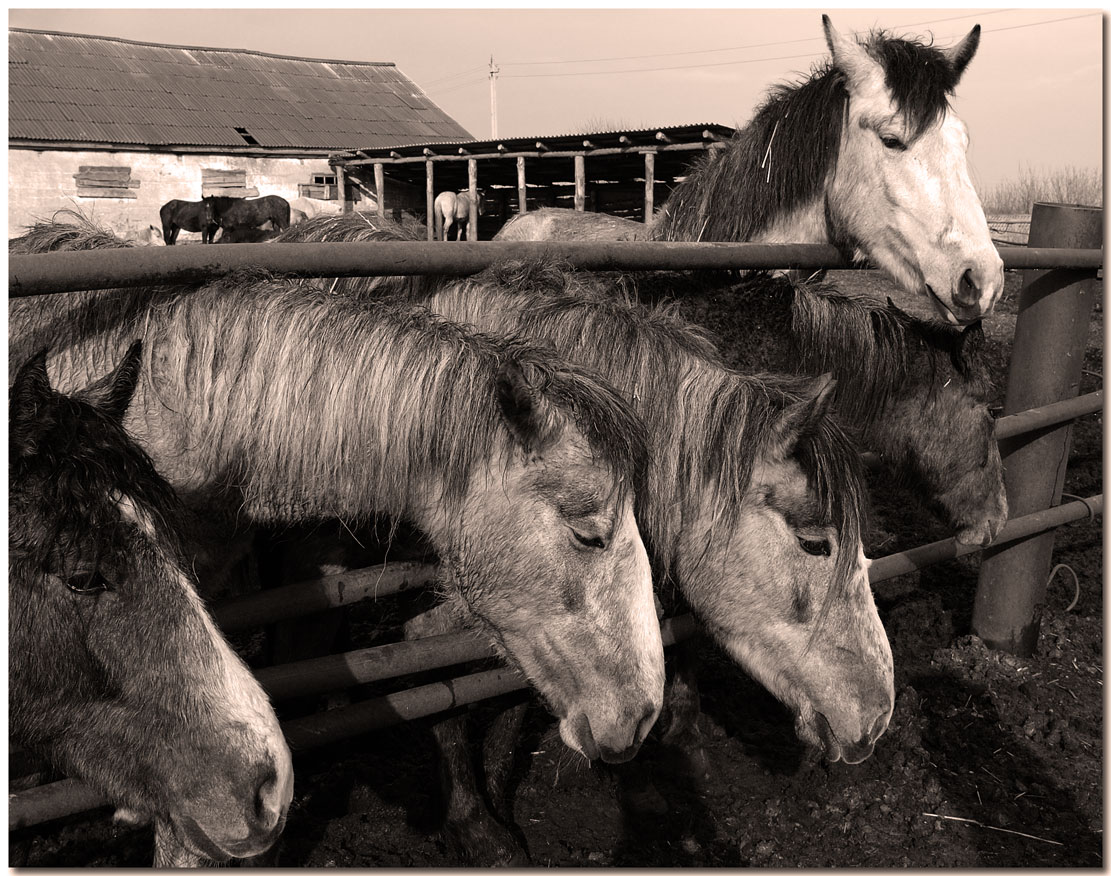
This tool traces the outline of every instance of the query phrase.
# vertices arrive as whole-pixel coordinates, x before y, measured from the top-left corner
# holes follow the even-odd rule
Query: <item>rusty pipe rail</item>
[[[799,269],[846,268],[853,267],[834,246],[814,244],[772,245],[763,244],[620,241],[616,242],[521,242],[505,241],[459,242],[447,247],[438,242],[394,242],[243,244],[232,246],[141,247],[9,256],[9,297],[146,285],[196,282],[246,268],[258,268],[295,277],[334,277],[414,274],[471,275],[503,259],[534,257],[542,254],[560,258],[583,270]],[[1090,271],[1102,268],[1103,250],[1028,248],[1000,253],[1007,268],[1056,268]]]

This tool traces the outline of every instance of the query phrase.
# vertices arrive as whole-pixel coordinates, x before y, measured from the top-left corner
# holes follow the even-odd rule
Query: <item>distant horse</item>
[[[9,302],[9,356],[19,356],[48,337],[58,346],[50,362],[61,386],[81,385],[135,335],[145,340],[141,382],[125,422],[208,531],[192,531],[192,558],[208,579],[244,550],[251,526],[338,518],[354,524],[380,513],[409,520],[423,532],[442,559],[444,597],[536,686],[559,719],[563,740],[589,758],[624,759],[634,754],[661,709],[664,659],[647,556],[631,511],[645,474],[644,427],[630,406],[595,371],[570,363],[546,347],[480,334],[415,307],[366,304],[320,293],[304,285],[239,275],[201,288],[100,291],[14,299]],[[31,236],[9,243],[12,253],[35,249]]]
[[[180,231],[200,232],[202,236],[202,243],[210,244],[218,227],[208,198],[198,202],[172,200],[163,205],[160,210],[163,238],[166,245],[175,245]]]
[[[468,230],[471,203],[469,192],[458,193],[446,191],[440,193],[435,199],[433,208],[434,214],[435,236],[441,240],[449,240],[453,224],[456,230],[456,240],[467,239],[474,239],[474,232]],[[484,192],[479,188],[476,203],[478,216],[485,215]]]
[[[942,49],[873,32],[862,45],[839,34],[822,16],[832,60],[801,84],[778,86],[749,123],[724,146],[699,158],[671,193],[650,230],[653,240],[834,244],[850,257],[866,257],[908,291],[927,296],[940,315],[951,323],[968,324],[990,311],[1003,290],[1003,265],[993,245],[983,209],[968,177],[966,128],[947,102],[979,45],[979,25],[952,49]],[[584,212],[546,209],[517,216],[504,226],[495,239],[583,239]]]
[[[135,343],[112,372],[71,398],[51,390],[43,351],[21,366],[9,394],[9,710],[12,739],[109,798],[126,820],[158,820],[155,866],[252,856],[270,847],[282,829],[294,786],[290,755],[270,703],[250,672],[221,637],[196,592],[174,527],[183,514],[175,495],[120,425],[140,377],[140,349]]]
[[[276,229],[280,231],[289,227],[291,223],[291,209],[288,201],[276,194],[253,199],[218,196],[210,196],[203,198],[211,207],[213,220],[225,233],[238,228],[256,229],[268,222]]]

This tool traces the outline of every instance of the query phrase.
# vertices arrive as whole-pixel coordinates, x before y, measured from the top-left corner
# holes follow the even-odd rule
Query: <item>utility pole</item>
[[[500,72],[500,68],[495,65],[493,55],[490,55],[490,62],[489,76],[490,82],[490,103],[491,125],[491,139],[497,139],[497,117],[496,94],[496,76]]]

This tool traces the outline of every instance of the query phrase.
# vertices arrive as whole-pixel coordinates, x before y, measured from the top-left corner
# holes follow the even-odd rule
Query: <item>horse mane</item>
[[[28,358],[33,352],[46,348],[60,348],[78,343],[124,322],[135,323],[147,307],[145,295],[134,290],[118,290],[88,291],[9,299],[9,314],[34,314],[17,338],[9,332],[9,369],[14,373],[14,363]],[[9,255],[16,255],[135,247],[133,242],[122,239],[111,230],[77,211],[60,210],[48,220],[39,220],[27,227],[24,234],[9,241]]]
[[[930,395],[950,380],[958,380],[975,399],[986,399],[990,381],[976,345],[962,348],[962,330],[942,322],[914,317],[894,306],[867,295],[844,292],[831,285],[817,282],[793,283],[785,278],[759,274],[742,279],[735,291],[750,298],[784,295],[790,303],[792,340],[798,356],[795,368],[804,373],[836,372],[838,379],[834,400],[843,416],[853,421],[870,422],[883,413],[893,400],[915,387],[925,387]]]
[[[417,481],[436,483],[453,519],[480,464],[505,455],[514,442],[496,404],[496,377],[507,362],[516,365],[537,395],[574,422],[597,454],[611,465],[626,487],[637,489],[643,479],[645,452],[638,419],[618,395],[592,372],[519,338],[495,338],[434,315],[426,309],[394,303],[367,304],[320,292],[306,284],[235,273],[202,289],[166,297],[147,312],[150,357],[144,356],[155,387],[173,386],[188,397],[163,399],[164,404],[185,406],[182,426],[195,432],[194,446],[216,456],[208,470],[227,469],[229,480],[249,498],[265,491],[268,506],[299,517],[342,507],[361,507],[371,495],[383,510],[404,513],[415,506]]]
[[[776,217],[787,215],[812,202],[822,191],[829,173],[836,166],[848,93],[843,74],[828,61],[814,67],[808,78],[773,86],[748,125],[738,130],[722,149],[712,150],[699,157],[667,199],[652,231],[655,239],[668,240],[747,241],[766,229]],[[883,31],[873,30],[863,45],[866,51],[884,68],[885,82],[898,108],[905,114],[916,137],[945,112],[959,76],[944,53],[922,42],[892,37]]]
[[[443,502],[459,502],[477,465],[495,458],[515,441],[501,417],[496,399],[496,378],[506,364],[516,365],[536,395],[575,424],[596,454],[612,466],[623,487],[640,491],[647,465],[642,425],[632,409],[598,374],[524,338],[487,335],[430,313],[426,308],[383,302],[369,304],[322,291],[320,283],[277,280],[260,271],[237,271],[201,288],[193,286],[139,288],[13,300],[9,305],[34,307],[22,316],[37,338],[45,329],[60,356],[81,357],[66,347],[90,342],[111,350],[144,336],[143,383],[193,434],[191,446],[221,456],[228,482],[250,493],[265,484],[268,495],[282,495],[290,510],[302,509],[310,491],[335,500],[376,496],[396,507],[410,508],[412,474],[432,475],[442,481]],[[318,446],[296,456],[283,449],[304,444],[304,422],[289,416],[290,406],[321,424],[328,424],[339,401],[356,415],[341,429],[318,429]],[[381,453],[378,465],[364,467],[375,482],[354,484],[342,461],[359,454],[360,433]],[[273,461],[272,470],[244,471],[244,465]],[[176,387],[182,397],[169,399],[167,387]],[[74,242],[59,231],[55,240]]]
[[[14,522],[23,515],[49,518],[49,525],[40,530],[20,528],[22,537],[11,551],[29,561],[43,564],[64,562],[81,553],[83,560],[96,562],[104,552],[114,550],[114,532],[119,520],[109,496],[124,494],[160,522],[159,539],[163,548],[176,558],[184,556],[177,526],[168,522],[180,520],[185,511],[176,493],[158,472],[149,456],[133,441],[121,425],[101,409],[87,402],[79,391],[70,397],[51,390],[50,403],[37,407],[30,453],[16,451],[11,442],[21,439],[9,433],[9,507]],[[80,546],[97,545],[101,553],[92,558]],[[37,513],[24,510],[27,504],[41,510]]]
[[[482,314],[501,314],[506,329],[549,340],[576,360],[602,367],[617,387],[634,400],[647,429],[650,458],[648,489],[638,495],[637,517],[663,572],[671,569],[683,519],[696,511],[697,484],[708,487],[713,511],[712,537],[725,539],[735,529],[759,458],[775,437],[773,426],[785,406],[807,398],[808,379],[775,375],[746,375],[728,369],[705,332],[677,316],[673,306],[642,306],[628,291],[617,294],[607,278],[570,271],[566,265],[546,259],[501,262],[471,279],[444,280],[435,297],[452,297],[452,318],[472,308],[476,319]],[[838,528],[844,543],[855,543],[864,529],[867,504],[859,453],[834,421],[824,417],[815,430],[801,436],[796,458],[814,486],[823,520]],[[840,555],[836,579],[843,584],[851,580],[857,557]]]

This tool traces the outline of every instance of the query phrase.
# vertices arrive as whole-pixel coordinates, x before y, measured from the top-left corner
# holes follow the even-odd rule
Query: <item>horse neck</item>
[[[149,375],[156,403],[139,406],[139,433],[148,435],[153,457],[188,491],[195,494],[229,488],[254,522],[295,522],[326,517],[360,521],[378,512],[408,518],[426,530],[436,545],[443,546],[441,526],[464,499],[470,478],[484,465],[496,467],[504,457],[506,441],[487,400],[476,398],[472,387],[481,386],[486,354],[460,338],[427,329],[427,321],[394,309],[371,312],[367,305],[337,297],[311,296],[264,288],[250,300],[202,291],[180,298],[173,307],[152,315],[145,346],[156,351]]]
[[[658,239],[730,242],[761,242],[822,243],[837,242],[837,232],[828,225],[823,194],[838,158],[845,94],[839,76],[827,70],[818,73],[801,85],[779,88],[757,111],[752,121],[724,146],[702,157],[668,198],[652,235]]]

